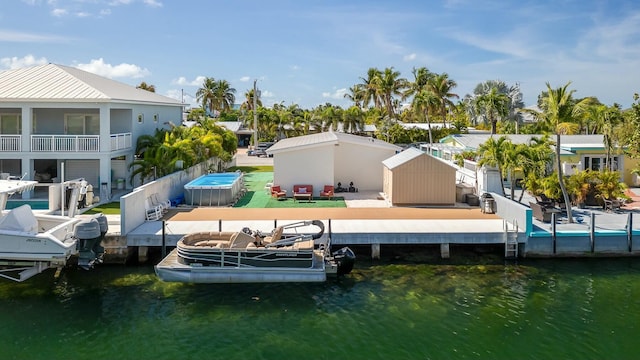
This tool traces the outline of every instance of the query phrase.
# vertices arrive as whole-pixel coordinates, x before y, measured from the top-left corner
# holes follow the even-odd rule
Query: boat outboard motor
[[[97,220],[100,226],[100,240],[94,243],[94,245],[92,249],[97,257],[97,261],[101,264],[104,253],[104,247],[101,246],[102,241],[103,241],[108,230],[108,218],[101,213],[100,214],[96,214],[93,218]]]
[[[92,219],[83,220],[76,224],[75,231],[75,236],[78,240],[78,266],[79,266],[87,270],[92,268],[97,258],[97,254],[93,250],[95,244],[100,242],[101,238],[100,225],[97,219],[91,218]]]
[[[354,252],[348,247],[344,247],[332,253],[333,260],[337,263],[338,268],[337,273],[338,276],[349,274],[352,270],[354,266],[356,256]]]

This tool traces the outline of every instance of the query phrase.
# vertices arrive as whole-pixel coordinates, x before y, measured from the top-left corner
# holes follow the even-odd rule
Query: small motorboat
[[[70,207],[70,216],[43,214],[35,214],[29,205],[23,205],[10,210],[5,210],[8,197],[14,194],[32,190],[37,182],[21,180],[0,180],[0,277],[21,282],[50,268],[60,269],[67,265],[70,258],[77,257],[77,262],[80,267],[87,269],[102,261],[104,250],[100,244],[107,231],[108,223],[105,215],[99,214],[86,219],[74,218],[76,208]],[[79,181],[66,183],[66,187],[72,190],[71,203],[77,204],[77,197],[86,182]]]
[[[246,228],[238,232],[199,232],[186,235],[178,241],[177,247],[155,266],[156,273],[161,280],[171,282],[208,283],[289,282],[319,282],[326,281],[328,275],[340,276],[350,273],[355,261],[355,255],[352,250],[346,247],[331,254],[330,249],[330,240],[324,235],[324,224],[318,220],[298,222],[277,227],[267,234]],[[313,225],[320,229],[314,234],[288,233],[287,230]]]

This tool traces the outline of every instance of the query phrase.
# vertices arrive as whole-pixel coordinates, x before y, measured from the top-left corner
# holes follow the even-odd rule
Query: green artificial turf
[[[304,201],[295,201],[291,198],[281,199],[280,200],[272,198],[270,194],[265,188],[266,184],[273,181],[273,172],[253,172],[249,173],[245,173],[245,185],[248,191],[234,206],[238,208],[334,208],[347,207],[342,197],[336,197],[330,200],[325,199],[315,198],[310,202]]]
[[[120,202],[112,202],[100,205],[99,205],[88,210],[83,213],[89,215],[93,214],[102,213],[106,215],[119,215],[121,214],[120,207]]]
[[[315,198],[309,202],[305,200],[303,201],[295,200],[294,202],[293,198],[278,199],[270,198],[268,202],[265,207],[268,208],[345,208],[346,204],[343,198],[339,197],[335,197],[330,200]]]

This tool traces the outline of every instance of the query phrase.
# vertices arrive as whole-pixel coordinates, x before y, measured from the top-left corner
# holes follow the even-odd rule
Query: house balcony
[[[101,151],[100,135],[30,135],[31,152],[97,152]],[[22,140],[22,135],[0,135],[0,152],[18,152],[23,151],[21,144]],[[109,146],[109,151],[113,151],[130,148],[132,147],[132,137],[131,133],[110,134],[110,143],[105,146]]]

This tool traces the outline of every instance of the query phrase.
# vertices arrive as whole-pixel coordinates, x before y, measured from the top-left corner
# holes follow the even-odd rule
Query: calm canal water
[[[104,266],[91,272],[67,271],[54,283],[51,273],[41,274],[21,284],[0,279],[0,359],[184,359],[595,359],[637,359],[640,348],[640,259],[589,259],[581,260],[526,261],[516,265],[483,265],[359,264],[354,273],[342,281],[315,284],[198,285],[164,283],[157,280],[151,266]]]

